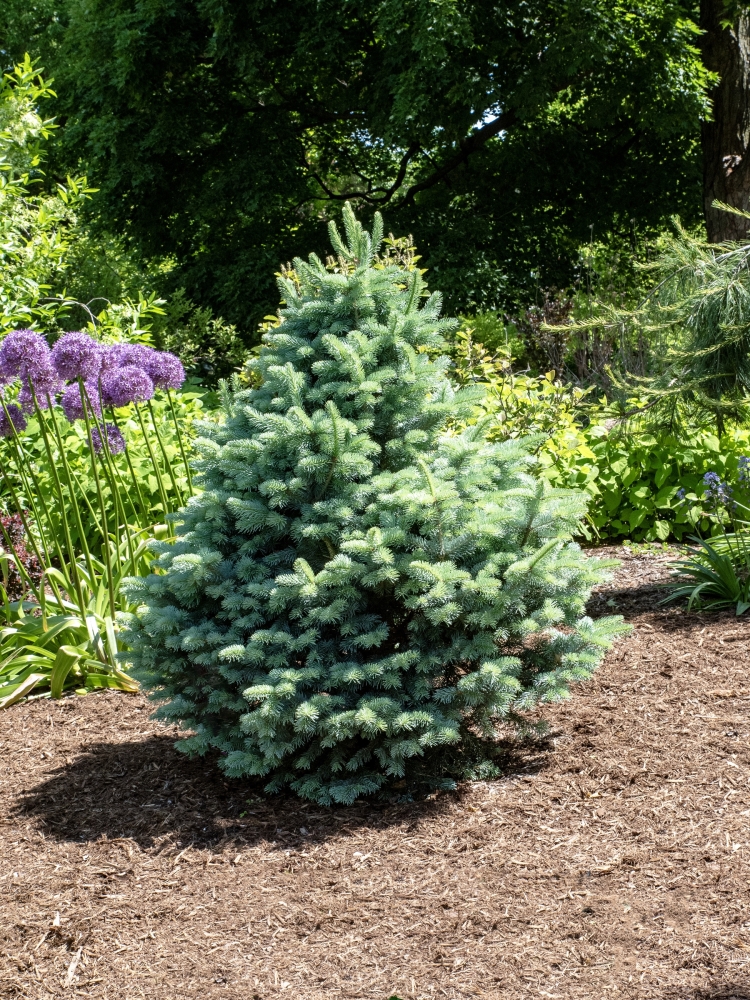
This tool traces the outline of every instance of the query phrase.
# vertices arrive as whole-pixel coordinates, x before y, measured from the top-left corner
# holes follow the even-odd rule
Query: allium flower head
[[[32,330],[17,330],[8,334],[0,346],[0,377],[4,382],[20,376],[35,378],[39,373],[52,370],[51,351],[44,337]]]
[[[64,389],[64,384],[53,367],[51,361],[48,356],[46,365],[39,364],[34,373],[29,372],[23,373],[21,389],[19,393],[18,400],[24,411],[30,413],[34,411],[34,396],[40,409],[47,409],[54,397]]]
[[[5,404],[5,408],[0,408],[0,436],[9,437],[15,432],[24,430],[27,424],[25,416],[21,408],[16,404]]]
[[[122,343],[115,343],[104,348],[102,362],[102,372],[129,366],[135,366],[145,369],[147,363],[150,356],[156,353],[153,348],[138,344]]]
[[[145,371],[134,365],[127,366],[106,371],[101,377],[101,390],[102,400],[105,405],[117,407],[124,406],[132,402],[140,402],[150,399],[154,393],[154,384]]]
[[[79,419],[83,419],[85,415],[84,403],[78,382],[67,385],[61,400],[61,407],[66,417],[71,423]],[[90,406],[97,414],[101,414],[101,405],[98,392],[98,385],[89,382],[85,387]]]
[[[177,356],[169,352],[154,352],[146,358],[143,367],[154,383],[155,388],[170,389],[178,389],[185,380],[185,369]]]
[[[741,484],[746,485],[750,484],[750,457],[746,456],[740,456],[738,460],[738,479]]]
[[[86,334],[79,332],[71,332],[63,335],[53,348],[51,354],[52,362],[59,376],[67,380],[74,380],[80,378],[86,380],[95,379],[101,369],[102,361],[102,345]]]
[[[117,454],[125,450],[126,444],[122,434],[116,426],[108,422],[105,426],[108,451],[112,454]],[[98,453],[102,451],[102,438],[98,427],[94,426],[91,431],[92,440],[94,451]]]

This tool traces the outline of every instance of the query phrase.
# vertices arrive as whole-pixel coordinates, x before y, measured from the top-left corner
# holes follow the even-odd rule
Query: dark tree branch
[[[510,110],[503,113],[493,120],[460,141],[458,151],[438,167],[426,151],[422,150],[419,142],[413,142],[401,159],[396,177],[391,186],[387,188],[373,186],[371,181],[358,171],[354,171],[367,182],[367,191],[353,190],[340,193],[333,191],[318,173],[310,171],[310,175],[319,185],[329,199],[338,200],[360,199],[374,205],[384,205],[399,191],[404,180],[409,163],[420,150],[424,152],[430,162],[435,168],[432,174],[421,181],[409,187],[400,203],[405,204],[413,200],[414,195],[420,191],[428,189],[447,178],[450,173],[463,163],[491,138],[515,124],[518,120],[515,110]],[[376,195],[379,190],[382,194]]]
[[[311,175],[317,182],[329,198],[333,200],[341,200],[345,201],[354,198],[366,201],[371,204],[377,205],[388,202],[403,182],[409,163],[421,148],[419,142],[413,142],[409,147],[400,162],[398,171],[395,180],[389,188],[377,187],[373,188],[372,181],[367,179],[359,172],[354,170],[363,180],[367,180],[368,191],[351,191],[340,193],[334,192],[317,173],[311,171]],[[382,195],[375,196],[374,191],[383,191]]]
[[[446,178],[451,172],[467,160],[471,154],[480,148],[490,139],[517,122],[517,115],[512,109],[499,115],[495,119],[474,132],[469,136],[459,141],[459,150],[447,160],[427,178],[411,186],[407,191],[401,203],[405,204],[413,200],[414,195],[419,192],[430,188]]]

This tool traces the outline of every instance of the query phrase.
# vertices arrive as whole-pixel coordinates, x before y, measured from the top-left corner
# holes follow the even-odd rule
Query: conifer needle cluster
[[[473,406],[472,390],[454,390],[441,349],[450,322],[440,318],[441,296],[426,293],[422,275],[412,262],[382,251],[382,222],[367,234],[347,208],[345,241],[331,225],[336,260],[325,264],[313,255],[281,275],[282,323],[266,333],[255,371],[257,387],[225,391],[225,418],[199,442],[198,478],[203,491],[183,510],[176,543],[155,543],[159,553],[152,575],[129,582],[129,596],[140,608],[126,623],[130,657],[141,680],[162,703],[157,713],[194,731],[180,746],[190,753],[221,752],[221,768],[230,776],[261,776],[269,792],[287,787],[322,804],[351,802],[438,760],[441,748],[459,745],[470,734],[492,734],[495,725],[544,702],[567,697],[571,683],[589,678],[622,625],[617,618],[590,620],[583,605],[603,569],[569,540],[585,510],[584,495],[552,488],[532,475],[532,460],[522,442],[487,443],[483,424],[450,431]]]

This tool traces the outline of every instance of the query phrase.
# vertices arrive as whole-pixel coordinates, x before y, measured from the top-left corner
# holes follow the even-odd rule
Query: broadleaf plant
[[[282,322],[266,333],[251,387],[225,390],[225,419],[197,443],[199,492],[182,511],[176,541],[155,542],[158,553],[154,574],[125,584],[138,612],[127,619],[126,640],[135,674],[161,703],[157,713],[194,731],[179,746],[191,755],[220,750],[220,766],[228,776],[261,776],[269,793],[286,787],[321,804],[348,803],[418,772],[444,782],[445,750],[479,733],[491,736],[499,720],[518,719],[539,703],[567,697],[571,684],[589,678],[622,625],[620,618],[589,619],[583,609],[593,584],[603,578],[602,565],[569,540],[585,511],[584,494],[553,488],[532,475],[534,461],[523,441],[487,442],[482,422],[460,433],[450,429],[476,402],[476,389],[455,389],[448,376],[450,361],[438,355],[451,322],[440,318],[441,296],[427,295],[422,275],[413,262],[381,249],[382,222],[368,235],[347,208],[345,240],[331,227],[335,257],[324,264],[314,255],[281,274]]]

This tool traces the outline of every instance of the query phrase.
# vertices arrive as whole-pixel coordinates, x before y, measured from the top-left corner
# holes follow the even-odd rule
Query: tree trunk
[[[750,230],[750,220],[711,207],[715,199],[745,211],[750,210],[750,13],[746,8],[734,16],[732,27],[723,27],[721,23],[729,18],[729,4],[724,0],[700,0],[700,25],[704,33],[701,39],[701,53],[705,67],[720,76],[711,94],[713,109],[713,119],[702,124],[702,138],[704,174],[704,210],[709,242],[721,242],[725,240],[747,241]]]

